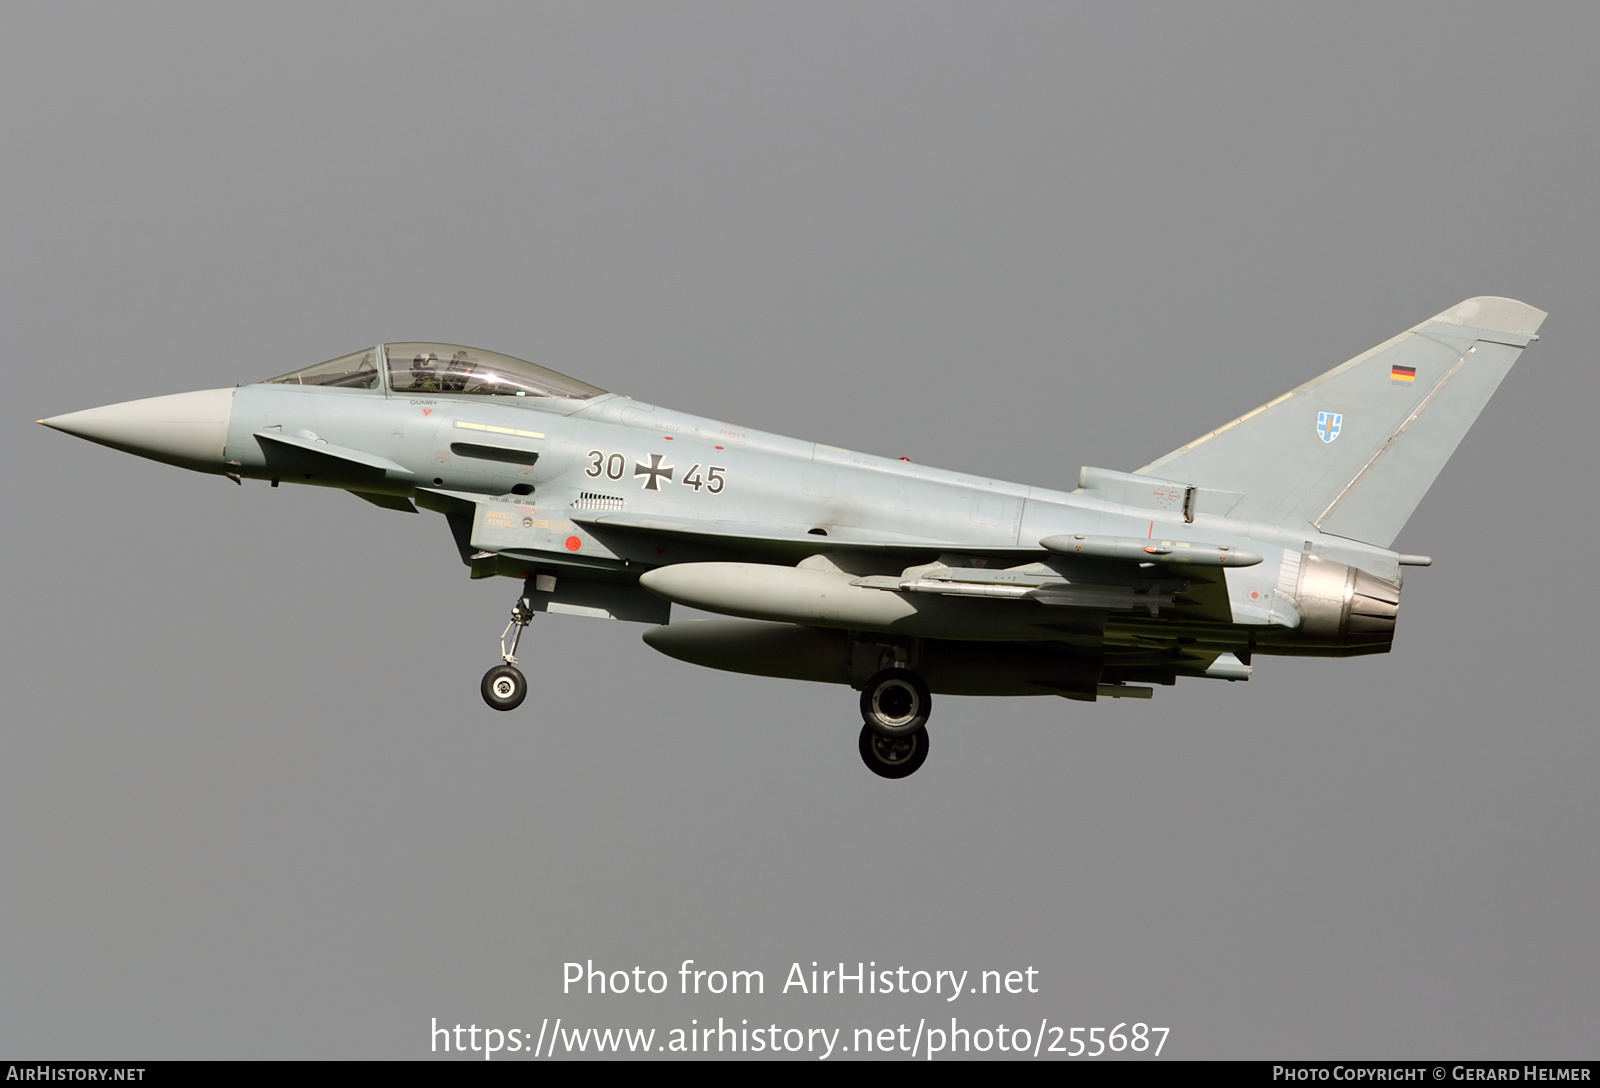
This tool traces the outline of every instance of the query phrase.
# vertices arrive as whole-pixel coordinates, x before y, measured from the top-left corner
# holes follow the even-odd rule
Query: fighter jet
[[[472,578],[513,577],[521,586],[480,693],[492,709],[513,711],[528,693],[516,654],[527,623],[540,612],[648,623],[643,641],[670,657],[715,669],[846,685],[860,692],[859,756],[886,779],[910,776],[926,761],[932,694],[1144,699],[1181,678],[1248,681],[1260,655],[1339,657],[1390,651],[1405,567],[1432,563],[1389,546],[1546,315],[1521,301],[1471,298],[1132,472],[1084,466],[1071,492],[1014,484],[780,436],[639,402],[517,358],[465,346],[415,342],[385,343],[253,384],[131,401],[39,420],[46,426],[133,454],[221,477],[337,487],[390,511],[442,513]],[[735,618],[671,623],[673,603]]]

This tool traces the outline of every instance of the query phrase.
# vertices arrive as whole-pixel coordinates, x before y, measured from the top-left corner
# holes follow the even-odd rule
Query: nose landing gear
[[[515,654],[522,636],[534,614],[530,601],[525,596],[519,597],[511,612],[511,618],[501,636],[501,654],[504,664],[490,669],[483,678],[479,689],[487,705],[496,710],[509,711],[521,705],[528,693],[528,684],[523,674],[514,666],[518,660]],[[509,635],[511,639],[509,648],[506,641]]]
[[[486,703],[493,709],[507,711],[514,709],[524,701],[528,687],[526,679],[520,671],[511,665],[502,665],[491,669],[484,676],[481,683],[481,692]]]

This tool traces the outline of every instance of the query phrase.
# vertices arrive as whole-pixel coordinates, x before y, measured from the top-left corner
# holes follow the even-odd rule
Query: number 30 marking
[[[612,453],[608,456],[601,450],[590,450],[586,456],[591,459],[590,465],[585,471],[585,475],[591,478],[598,478],[603,474],[611,480],[621,480],[625,470],[625,457],[620,453]]]

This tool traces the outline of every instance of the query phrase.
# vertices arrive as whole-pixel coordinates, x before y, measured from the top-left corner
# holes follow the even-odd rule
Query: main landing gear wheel
[[[875,673],[863,687],[860,700],[861,712],[867,726],[881,737],[892,738],[909,736],[923,729],[928,720],[931,706],[931,695],[925,682],[913,672],[902,668],[888,668]]]
[[[925,728],[920,728],[909,734],[896,737],[882,737],[867,724],[863,724],[859,738],[859,752],[867,768],[879,776],[890,779],[904,778],[916,772],[926,760],[929,746],[928,734]]]
[[[491,708],[502,711],[511,711],[523,702],[527,694],[528,684],[523,674],[512,665],[501,665],[489,670],[482,679],[481,692],[485,701]]]

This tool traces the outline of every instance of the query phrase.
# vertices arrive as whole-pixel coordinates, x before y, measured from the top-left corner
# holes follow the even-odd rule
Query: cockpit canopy
[[[494,352],[452,345],[408,342],[385,344],[391,391],[408,393],[445,392],[473,395],[501,395],[583,400],[602,394],[603,390],[536,364]]]
[[[267,380],[261,384],[283,384],[375,389],[379,386],[376,362],[376,348],[344,356]]]
[[[380,354],[387,359],[388,390],[393,393],[513,396],[585,400],[606,391],[530,362],[494,352],[457,345],[416,342],[383,344]],[[374,347],[267,380],[264,384],[292,384],[359,389],[379,389],[379,349]]]

